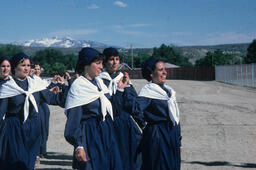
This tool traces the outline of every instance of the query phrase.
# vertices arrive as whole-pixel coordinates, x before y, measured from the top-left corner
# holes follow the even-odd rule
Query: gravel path
[[[183,146],[182,159],[182,170],[222,170],[256,169],[256,106],[256,89],[253,89],[224,84],[213,81],[198,81],[176,80],[168,80],[167,84],[171,86],[176,92],[178,102],[180,109],[182,134],[183,138],[182,142]],[[50,106],[51,113],[50,122],[50,133],[48,141],[48,156],[42,159],[38,169],[43,170],[58,170],[72,169],[72,155],[73,149],[71,145],[66,142],[63,135],[65,126],[66,119],[63,109],[55,106]],[[137,91],[147,82],[143,80],[132,80],[133,84]]]

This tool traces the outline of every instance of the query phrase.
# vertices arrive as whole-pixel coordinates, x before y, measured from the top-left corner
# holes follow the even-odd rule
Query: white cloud
[[[138,28],[151,26],[151,24],[132,24],[128,25],[116,25],[112,26],[112,28],[117,29],[121,30],[120,29],[134,28]]]
[[[171,32],[171,35],[176,36],[189,36],[193,34],[190,32]]]
[[[130,24],[132,25],[127,25],[127,27],[135,27],[133,28],[144,27],[151,26],[151,24]]]
[[[112,4],[119,6],[120,7],[126,8],[128,5],[120,1],[116,1]]]
[[[143,34],[143,32],[137,31],[135,31],[127,29],[127,27],[130,27],[128,26],[119,25],[116,25],[112,26],[112,29],[117,32],[122,34],[133,35],[138,35]]]
[[[97,30],[91,29],[77,29],[73,30],[61,30],[54,32],[50,32],[49,35],[52,36],[70,36],[85,35],[94,34],[98,32]]]
[[[91,4],[93,5],[88,6],[88,9],[98,9],[100,7],[95,4]]]

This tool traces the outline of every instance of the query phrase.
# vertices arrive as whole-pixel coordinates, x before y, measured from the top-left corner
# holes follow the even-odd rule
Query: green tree
[[[62,73],[68,70],[73,70],[75,67],[77,59],[77,56],[73,54],[68,54],[64,55],[61,51],[54,49],[49,49],[51,48],[43,50],[36,52],[36,53],[33,59],[35,63],[37,63],[41,65],[44,69],[45,71],[43,72],[48,73]]]
[[[146,59],[150,58],[150,55],[144,53],[140,53],[134,57],[134,67],[136,68],[140,68],[143,61],[148,60]]]
[[[221,65],[225,65],[232,64],[233,58],[234,56],[230,54],[226,54],[222,51],[218,49],[219,50],[217,50],[213,52],[207,52],[206,56],[203,58],[196,60],[196,61],[195,65],[198,66],[208,66]]]
[[[23,52],[23,50],[21,46],[11,45],[4,45],[0,47],[0,57],[5,56],[5,57],[9,57],[9,58],[20,52]]]
[[[253,40],[253,41],[249,46],[247,50],[247,54],[245,58],[244,57],[244,62],[247,64],[252,63],[256,63],[256,39]]]
[[[179,50],[174,47],[170,46],[165,46],[167,45],[163,44],[158,48],[154,48],[153,51],[153,56],[162,60],[162,61],[171,63],[176,65],[183,66],[191,66],[193,65],[189,62],[188,58],[183,56]]]

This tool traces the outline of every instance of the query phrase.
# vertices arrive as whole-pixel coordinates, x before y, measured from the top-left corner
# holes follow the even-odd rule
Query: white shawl
[[[120,80],[123,76],[123,73],[121,72],[119,72],[118,76],[116,76],[113,80],[107,71],[103,71],[99,76],[100,78],[105,79],[110,81],[109,86],[108,84],[108,88],[110,92],[110,94],[111,96],[115,94],[117,90],[118,84]]]
[[[46,89],[46,87],[39,82],[41,81],[37,81],[28,76],[27,78],[28,82],[28,91],[24,91],[21,87],[19,87],[11,76],[10,75],[10,80],[9,80],[0,87],[0,99],[5,98],[16,96],[21,94],[25,94],[26,96],[24,104],[24,119],[23,123],[26,121],[29,114],[29,102],[30,100],[32,104],[37,112],[38,112],[38,109],[37,104],[33,95],[34,92],[37,92]]]
[[[41,86],[45,86],[45,87],[49,86],[49,83],[45,80],[38,76],[34,74],[32,77],[34,79],[38,81],[43,85]]]
[[[175,91],[170,87],[166,85],[164,85],[171,93],[171,97],[168,97],[167,93],[158,85],[150,82],[151,83],[148,83],[143,87],[139,93],[139,96],[144,97],[155,99],[164,100],[166,100],[168,104],[169,114],[169,116],[175,126],[175,121],[178,125],[180,117],[179,112],[178,106],[176,102],[176,100]]]
[[[105,116],[109,113],[113,120],[113,114],[112,107],[111,103],[105,95],[107,93],[109,93],[109,91],[102,80],[101,79],[97,77],[95,78],[98,85],[102,90],[100,91],[99,92],[98,87],[91,83],[89,80],[82,76],[81,76],[75,80],[71,86],[71,87],[68,93],[65,105],[65,114],[68,109],[87,104],[96,100],[100,98],[101,105],[101,109],[103,116],[103,120],[105,120]]]

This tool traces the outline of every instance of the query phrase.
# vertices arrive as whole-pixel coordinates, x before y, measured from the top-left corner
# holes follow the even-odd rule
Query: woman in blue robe
[[[28,76],[30,71],[30,59],[25,53],[18,53],[11,59],[11,63],[13,76],[0,87],[0,115],[2,118],[5,114],[5,119],[1,123],[5,128],[0,132],[6,134],[0,137],[0,141],[5,141],[5,147],[0,156],[0,167],[4,169],[34,170],[35,160],[39,150],[41,132],[40,127],[40,123],[38,111],[38,107],[41,101],[44,101],[50,104],[63,106],[65,92],[57,94],[55,94],[45,87],[41,86],[41,83],[34,80]]]
[[[72,84],[67,97],[65,108],[65,112],[67,116],[67,120],[64,135],[67,141],[74,146],[73,163],[73,168],[81,170],[122,170],[122,163],[120,159],[120,156],[114,134],[113,123],[113,112],[111,103],[108,99],[110,98],[109,91],[101,79],[97,77],[102,72],[102,55],[96,50],[92,48],[86,47],[79,52],[79,57],[77,63],[76,70],[81,76],[76,79]],[[117,92],[117,98],[122,96],[122,92]]]
[[[42,101],[39,106],[39,115],[41,127],[41,138],[40,145],[39,156],[41,157],[46,156],[46,146],[48,138],[49,130],[49,125],[50,111],[48,106],[47,103],[42,100]],[[35,80],[44,81],[48,86],[48,83],[44,80],[42,80],[40,76],[41,74],[41,66],[39,64],[35,64],[34,67],[34,74],[32,76]],[[49,86],[46,88],[50,89]]]
[[[1,84],[5,82],[9,79],[9,76],[11,68],[10,62],[8,58],[6,57],[0,57],[0,80]]]
[[[166,78],[167,73],[163,62],[155,58],[151,58],[143,63],[142,68],[142,74],[145,79],[150,82],[144,86],[139,93],[137,97],[126,97],[131,100],[126,100],[125,104],[127,109],[131,109],[131,112],[139,113],[143,113],[146,126],[143,130],[143,137],[140,144],[140,150],[142,153],[142,165],[141,170],[180,170],[180,166],[181,160],[180,156],[181,138],[180,132],[179,113],[178,107],[176,102],[175,91],[165,84]],[[130,95],[130,93],[126,93],[123,95]]]
[[[130,114],[125,111],[123,107],[123,99],[117,98],[118,100],[114,97],[118,91],[117,87],[119,82],[124,76],[124,74],[118,71],[120,60],[118,51],[114,48],[107,48],[103,50],[104,58],[104,62],[105,70],[99,76],[103,80],[105,85],[109,88],[111,96],[110,100],[113,106],[114,120],[114,127],[120,153],[123,165],[123,169],[128,170],[135,169],[137,168],[136,163],[136,153],[138,146],[140,140],[142,135],[142,129],[137,125],[140,124],[141,126],[142,118],[135,115]],[[136,91],[130,83],[129,86],[125,88],[125,91],[128,87],[135,95],[137,95]],[[138,120],[138,123],[136,121],[134,120]]]
[[[4,83],[9,80],[9,74],[11,69],[11,65],[9,59],[6,57],[0,57],[0,86]],[[0,139],[4,138],[5,134],[5,127],[3,121],[4,123],[5,115],[2,117],[0,117]],[[6,140],[0,140],[0,157],[1,159],[1,156],[6,147]],[[0,159],[0,164],[1,164],[1,160]]]

